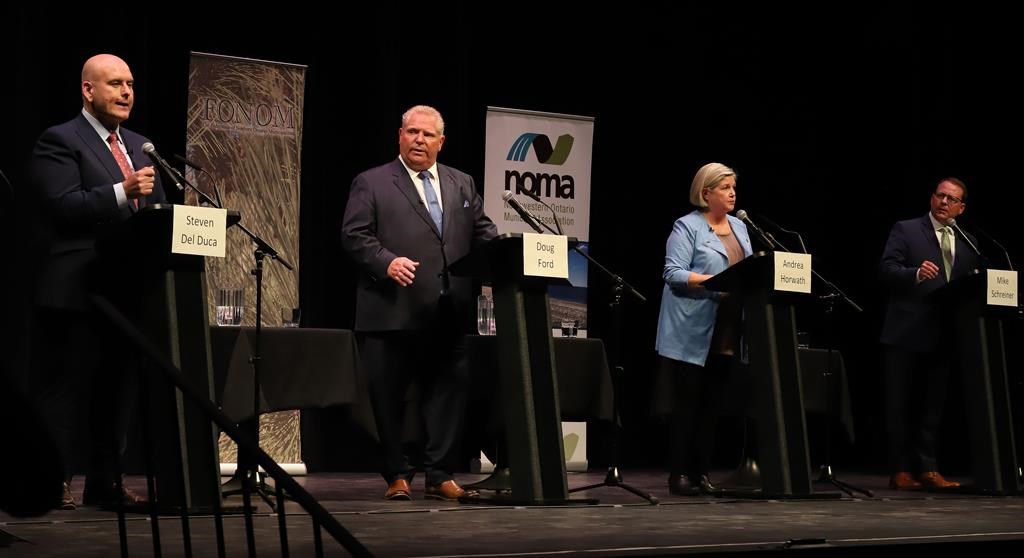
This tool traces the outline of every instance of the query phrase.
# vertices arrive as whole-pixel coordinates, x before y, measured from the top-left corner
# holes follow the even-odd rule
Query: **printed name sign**
[[[811,255],[776,251],[774,255],[774,290],[779,291],[811,293]]]
[[[1016,307],[1018,304],[1018,283],[1017,272],[1013,271],[999,270],[988,269],[987,276],[986,301],[988,305],[992,305]]]
[[[225,257],[227,211],[223,209],[181,205],[174,205],[171,245],[171,253],[219,257]]]
[[[568,245],[566,236],[556,235],[545,235],[533,233],[523,233],[523,275],[528,276],[534,276],[560,278],[569,278],[568,257]]]

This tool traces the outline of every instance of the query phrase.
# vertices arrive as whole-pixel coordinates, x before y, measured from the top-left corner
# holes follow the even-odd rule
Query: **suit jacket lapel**
[[[442,216],[443,232],[445,236],[450,229],[452,219],[455,214],[461,207],[461,200],[459,194],[459,189],[454,176],[446,166],[438,165],[442,203]]]
[[[930,218],[927,215],[920,221],[921,227],[920,231],[924,238],[925,244],[932,253],[930,260],[939,267],[941,272],[942,266],[942,251]],[[917,265],[921,265],[919,261]]]
[[[402,163],[396,160],[392,165],[394,178],[395,180],[394,184],[411,205],[416,213],[430,226],[434,233],[440,236],[438,231],[425,205],[419,195],[411,178]]]
[[[113,155],[108,144],[103,141],[89,122],[85,118],[82,114],[79,114],[76,120],[77,124],[76,132],[83,143],[93,154],[101,165],[107,170],[112,180],[112,184],[123,183],[125,179],[124,175]],[[136,211],[134,204],[128,202],[127,206],[130,212]]]

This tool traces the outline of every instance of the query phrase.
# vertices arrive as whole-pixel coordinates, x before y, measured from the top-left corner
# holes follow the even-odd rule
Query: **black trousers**
[[[138,361],[137,352],[120,343],[117,335],[105,322],[93,313],[46,308],[36,308],[33,317],[32,355],[30,387],[33,399],[61,455],[65,479],[69,480],[79,467],[76,457],[80,450],[88,451],[87,485],[96,484],[97,488],[108,489],[121,469],[120,460],[126,448],[128,426],[136,408],[139,381],[132,363]]]
[[[383,454],[382,474],[388,484],[402,477],[411,481],[415,472],[403,450],[403,419],[410,383],[415,382],[418,394],[419,422],[426,438],[423,450],[427,485],[436,485],[451,479],[457,466],[462,426],[469,386],[469,375],[466,354],[466,337],[444,328],[427,331],[366,332],[358,335],[361,358],[368,377],[371,399]]]
[[[727,396],[729,377],[732,371],[734,358],[730,356],[711,354],[704,367],[685,362],[662,358],[662,366],[667,366],[672,380],[673,402],[670,426],[670,471],[672,475],[684,474],[696,477],[709,472],[713,455],[715,431],[723,400]]]
[[[883,347],[883,371],[885,375],[885,400],[887,420],[888,455],[890,471],[894,472],[905,471],[917,473],[937,470],[936,454],[937,435],[945,402],[948,381],[955,353],[943,353],[940,349],[925,354],[889,345]]]

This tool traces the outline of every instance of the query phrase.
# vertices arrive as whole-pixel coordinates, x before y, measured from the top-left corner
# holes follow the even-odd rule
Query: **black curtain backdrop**
[[[0,183],[4,235],[11,243],[4,259],[5,325],[3,363],[18,382],[23,382],[27,292],[36,255],[24,232],[32,222],[24,208],[25,164],[38,133],[80,111],[79,72],[87,56],[112,52],[127,60],[136,78],[136,104],[127,126],[148,135],[164,154],[183,153],[190,50],[308,65],[303,144],[300,294],[304,320],[311,326],[348,328],[353,323],[355,271],[340,249],[339,229],[350,182],[357,173],[395,157],[400,113],[413,104],[432,104],[445,115],[447,141],[439,159],[482,180],[486,105],[595,116],[591,255],[626,278],[649,298],[646,306],[626,301],[622,362],[627,374],[624,394],[625,464],[649,465],[665,463],[664,427],[648,414],[665,241],[674,220],[690,210],[686,200],[693,173],[703,162],[720,161],[738,170],[739,207],[803,233],[817,269],[866,309],[861,315],[839,306],[834,318],[835,346],[846,358],[859,436],[856,445],[840,445],[837,462],[881,467],[885,456],[877,340],[885,299],[876,282],[877,265],[891,222],[925,214],[934,184],[949,174],[967,181],[970,205],[961,222],[968,230],[979,226],[1003,242],[1014,259],[1024,262],[1017,214],[1023,198],[1014,175],[1019,161],[1022,89],[1018,82],[1022,36],[1007,12],[986,12],[980,8],[832,6],[804,10],[688,3],[634,3],[609,11],[528,3],[489,9],[467,3],[433,5],[378,2],[370,6],[338,6],[322,13],[291,4],[264,11],[181,6],[158,12],[136,6],[101,15],[98,8],[5,7],[0,44],[12,56],[2,92],[7,115],[0,167],[14,183],[13,195]],[[592,273],[590,290],[591,336],[609,333],[608,285]],[[953,389],[944,450],[954,469],[968,466],[955,438],[963,437],[962,406]],[[822,309],[810,300],[799,311],[799,326],[817,347],[825,344]],[[1008,336],[1019,403],[1021,327],[1015,324]],[[723,431],[721,465],[734,461],[738,443]],[[983,241],[982,250],[1002,264],[1002,253]]]

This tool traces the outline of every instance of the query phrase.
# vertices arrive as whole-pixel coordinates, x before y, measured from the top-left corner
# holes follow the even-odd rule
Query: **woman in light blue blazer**
[[[708,290],[700,286],[705,280],[752,254],[750,238],[743,222],[727,213],[734,210],[736,201],[736,172],[720,163],[707,163],[696,174],[690,188],[690,202],[698,208],[677,220],[667,242],[663,277],[665,282],[659,316],[656,347],[664,371],[673,381],[673,405],[670,432],[670,466],[669,489],[672,494],[708,493],[715,490],[708,476],[712,453],[717,414],[716,401],[735,357],[740,353],[739,345],[742,310],[738,299],[727,294]]]

